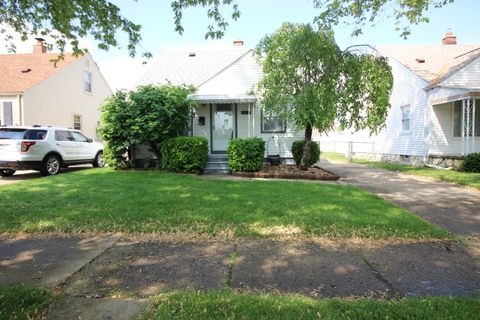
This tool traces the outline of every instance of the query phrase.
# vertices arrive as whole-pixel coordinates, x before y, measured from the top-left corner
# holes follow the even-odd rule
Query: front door
[[[214,104],[212,107],[212,152],[226,152],[229,141],[234,138],[234,111],[233,104]]]

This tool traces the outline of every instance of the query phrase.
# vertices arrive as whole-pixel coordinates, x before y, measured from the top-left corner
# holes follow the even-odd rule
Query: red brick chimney
[[[457,43],[457,38],[449,28],[447,31],[447,32],[442,40],[442,44],[445,45],[456,45]]]
[[[46,53],[47,51],[47,49],[45,45],[44,46],[44,41],[46,41],[42,38],[34,38],[38,41],[37,42],[33,47],[33,53],[35,54],[39,54]]]
[[[242,46],[244,45],[244,41],[240,39],[237,39],[233,41],[233,45],[236,46]]]

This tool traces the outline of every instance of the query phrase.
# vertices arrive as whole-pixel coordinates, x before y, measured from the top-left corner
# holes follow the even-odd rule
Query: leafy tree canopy
[[[356,36],[362,34],[362,27],[369,23],[373,24],[377,18],[392,15],[397,25],[396,30],[401,32],[400,36],[406,39],[411,32],[410,26],[422,23],[429,22],[429,18],[426,15],[431,8],[439,8],[454,2],[456,0],[313,0],[315,7],[324,10],[314,21],[328,25],[336,25],[340,23],[349,21],[355,25],[352,35]]]
[[[186,97],[195,90],[191,87],[167,85],[161,86],[155,86],[150,85],[139,87],[133,91],[118,91],[101,106],[102,114],[100,133],[106,144],[106,159],[111,166],[123,166],[130,164],[132,147],[138,144],[144,144],[149,146],[152,153],[160,160],[162,143],[167,139],[185,134],[189,128],[190,112],[193,102]]]
[[[263,67],[264,78],[259,82],[257,90],[266,113],[273,113],[294,123],[298,129],[305,129],[305,141],[311,141],[312,130],[316,129],[321,133],[331,130],[336,122],[342,127],[349,127],[357,130],[368,128],[373,132],[379,130],[384,124],[389,105],[389,97],[393,84],[391,69],[385,58],[370,52],[365,53],[357,50],[341,51],[335,42],[333,32],[329,30],[317,30],[309,24],[299,24],[285,23],[276,32],[263,38],[257,47],[255,53]],[[306,169],[309,157],[309,144],[305,143],[300,168]]]
[[[119,7],[110,1],[105,0],[0,0],[0,30],[11,52],[16,50],[13,40],[13,33],[20,34],[23,42],[30,36],[47,36],[53,39],[53,43],[49,43],[50,49],[54,46],[63,53],[67,44],[71,45],[75,54],[82,54],[86,49],[79,47],[79,38],[89,36],[95,39],[100,49],[107,50],[111,47],[119,47],[118,36],[118,30],[128,35],[127,49],[131,56],[135,56],[141,41],[141,26],[124,17],[120,11]],[[379,16],[387,14],[385,10],[393,8],[394,19],[398,22],[402,37],[406,37],[410,32],[410,25],[428,21],[426,14],[430,8],[438,8],[454,2],[454,0],[312,0],[315,8],[320,8],[323,12],[314,20],[320,24],[331,26],[339,23],[352,20],[355,25],[353,35],[362,34],[362,27],[367,23],[373,23]],[[206,31],[205,38],[222,38],[228,26],[228,20],[221,11],[224,7],[232,9],[230,16],[235,22],[240,16],[237,0],[171,0],[171,6],[174,13],[174,26],[176,31],[182,34],[184,30],[182,26],[183,11],[191,7],[202,7],[206,9],[207,15],[211,22]],[[150,53],[145,51],[141,54],[146,57],[151,57]],[[406,20],[406,26],[400,27],[400,23]]]
[[[86,50],[79,45],[79,38],[90,36],[95,39],[100,49],[107,50],[111,47],[119,47],[118,36],[117,32],[120,31],[128,35],[127,49],[131,57],[135,56],[141,41],[141,26],[131,21],[122,15],[120,8],[111,1],[103,0],[0,0],[0,31],[10,52],[15,52],[15,47],[13,34],[21,34],[21,41],[26,41],[29,36],[43,36],[53,39],[53,43],[47,44],[51,50],[54,46],[63,53],[66,45],[70,45],[75,55],[83,54]],[[175,18],[174,23],[176,31],[182,34],[184,30],[182,24],[183,11],[190,7],[200,6],[206,8],[208,16],[212,22],[208,27],[205,38],[221,38],[226,30],[228,23],[220,11],[221,6],[231,6],[233,10],[231,17],[235,21],[240,15],[237,4],[230,0],[172,0],[171,5]],[[151,53],[145,51],[141,54],[145,57],[151,57]]]

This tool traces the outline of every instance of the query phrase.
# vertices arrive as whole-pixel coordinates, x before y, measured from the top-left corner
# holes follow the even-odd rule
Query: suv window
[[[33,129],[34,130],[29,130],[25,131],[25,133],[23,137],[23,139],[28,140],[45,140],[45,139],[47,135],[47,130],[43,130]]]
[[[70,133],[72,136],[74,141],[77,142],[88,142],[88,138],[86,137],[82,134],[78,132],[74,131],[70,131]]]
[[[26,130],[27,129],[13,128],[0,128],[0,139],[8,139],[21,140],[23,137]]]
[[[55,140],[58,141],[73,141],[73,139],[70,135],[70,133],[66,130],[56,130],[55,133]]]

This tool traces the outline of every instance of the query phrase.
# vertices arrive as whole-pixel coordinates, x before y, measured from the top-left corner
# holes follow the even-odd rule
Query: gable
[[[58,72],[77,59],[78,58],[66,53],[64,59],[55,64],[51,60],[57,57],[59,54],[45,53],[34,53],[30,54],[10,54],[0,55],[0,93],[16,93],[23,92]]]
[[[469,89],[480,89],[480,55],[472,61],[465,65],[461,68],[439,83],[440,86],[460,88]]]
[[[263,75],[261,67],[257,62],[251,49],[249,51],[223,70],[199,86],[198,90],[195,94],[200,95],[230,95],[234,94],[241,95],[245,95],[252,90],[257,83],[261,80]]]

